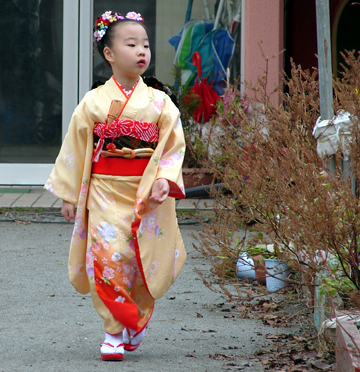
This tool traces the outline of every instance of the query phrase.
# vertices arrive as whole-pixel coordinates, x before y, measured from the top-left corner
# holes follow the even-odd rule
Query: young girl
[[[124,16],[107,10],[95,23],[95,35],[98,51],[112,68],[113,76],[103,85],[87,93],[75,110],[65,139],[45,188],[63,200],[62,214],[68,222],[75,220],[69,255],[69,274],[71,282],[79,293],[85,294],[90,291],[95,308],[104,321],[105,339],[100,346],[101,359],[106,360],[123,360],[124,351],[134,351],[141,343],[154,308],[154,301],[164,295],[178,275],[186,259],[186,253],[176,220],[174,198],[184,198],[184,191],[181,170],[185,147],[179,111],[165,92],[146,86],[140,76],[147,69],[151,57],[147,33],[142,23],[143,19],[139,13],[131,12]],[[120,101],[120,112],[114,117],[107,115],[113,100]]]

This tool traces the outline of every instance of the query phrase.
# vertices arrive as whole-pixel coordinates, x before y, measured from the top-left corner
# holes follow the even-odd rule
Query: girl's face
[[[151,56],[148,37],[146,31],[141,25],[134,22],[118,23],[115,30],[111,48],[107,47],[104,48],[104,54],[106,58],[110,63],[114,74],[117,79],[122,79],[129,80],[136,79],[147,70],[150,62]]]

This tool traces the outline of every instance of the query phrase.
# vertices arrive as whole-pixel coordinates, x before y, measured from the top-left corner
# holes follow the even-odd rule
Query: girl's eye
[[[149,48],[149,45],[144,45],[144,48]]]
[[[135,44],[128,44],[128,46],[133,47],[135,47]]]

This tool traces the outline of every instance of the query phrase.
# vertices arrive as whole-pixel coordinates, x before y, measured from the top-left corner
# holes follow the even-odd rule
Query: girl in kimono
[[[124,351],[134,351],[140,344],[153,311],[155,300],[163,296],[177,277],[186,259],[186,253],[177,223],[175,211],[175,198],[184,198],[184,189],[181,170],[185,146],[179,111],[165,92],[147,86],[141,77],[149,65],[151,56],[147,33],[142,23],[143,19],[139,13],[131,12],[124,16],[107,10],[95,23],[95,36],[99,53],[112,68],[113,76],[103,85],[87,93],[74,112],[63,144],[45,188],[63,200],[62,213],[67,221],[75,221],[69,256],[69,277],[76,290],[83,294],[91,292],[93,305],[104,321],[105,339],[100,345],[101,359],[106,360],[123,360]],[[115,99],[121,105],[120,111],[114,116],[108,110]]]

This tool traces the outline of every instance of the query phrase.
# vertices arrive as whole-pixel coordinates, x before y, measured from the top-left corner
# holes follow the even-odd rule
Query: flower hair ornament
[[[133,12],[129,12],[124,16],[121,15],[117,13],[113,13],[112,11],[106,11],[104,14],[95,21],[94,33],[94,37],[95,37],[97,41],[100,41],[104,36],[110,24],[119,20],[126,20],[126,19],[135,21],[144,22],[144,18],[142,17],[140,13]]]

